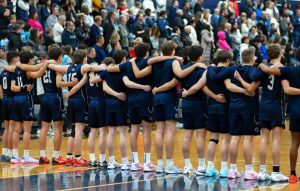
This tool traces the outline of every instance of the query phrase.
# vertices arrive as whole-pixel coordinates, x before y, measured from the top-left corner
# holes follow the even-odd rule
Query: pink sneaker
[[[19,157],[18,158],[12,157],[11,160],[12,165],[13,164],[17,164],[24,163],[23,159]]]
[[[246,180],[257,180],[258,174],[254,171],[245,171],[244,178]]]
[[[132,163],[130,170],[133,171],[139,171],[143,170],[143,165],[142,165],[139,163]]]
[[[230,169],[229,172],[228,178],[231,179],[240,178],[241,176],[241,174],[237,171],[239,170],[234,170]]]
[[[39,160],[35,159],[31,157],[26,158],[25,156],[23,159],[25,164],[39,164]]]
[[[153,163],[149,162],[150,163],[145,163],[143,168],[144,170],[144,172],[155,172],[156,171],[156,167]]]

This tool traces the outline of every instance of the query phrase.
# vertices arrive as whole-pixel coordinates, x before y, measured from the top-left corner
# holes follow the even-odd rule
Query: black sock
[[[67,153],[67,155],[74,155],[71,153]]]
[[[280,166],[273,166],[273,172],[280,172]]]
[[[291,170],[291,175],[295,175],[296,177],[296,170]]]
[[[77,158],[81,157],[81,155],[75,155],[76,159]]]

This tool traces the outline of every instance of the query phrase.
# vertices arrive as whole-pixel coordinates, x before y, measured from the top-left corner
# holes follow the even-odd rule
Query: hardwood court
[[[263,190],[267,191],[274,190],[300,190],[300,184],[289,185],[288,183],[273,184],[269,182],[245,181],[241,178],[237,180],[231,180],[215,178],[202,178],[194,176],[172,175],[157,175],[153,173],[134,172],[134,173],[115,170],[111,171],[89,168],[81,168],[60,166],[44,165],[26,165],[20,164],[14,165],[6,163],[1,163],[0,180],[0,190],[7,191],[14,190],[37,190],[39,186],[41,190],[139,190],[232,190]],[[287,127],[284,133],[281,148],[281,172],[286,175],[289,175],[289,151],[291,139],[287,123]],[[179,167],[184,167],[183,158],[181,150],[181,143],[183,135],[183,130],[178,128],[175,140],[174,161]],[[256,171],[259,171],[259,147],[260,137],[256,137],[254,141],[254,153],[253,164]],[[191,161],[195,169],[198,166],[195,140],[194,136],[191,148]],[[39,158],[39,145],[38,140],[32,140],[31,144],[31,155],[36,158]],[[143,161],[143,138],[140,133],[138,144],[138,149],[140,161]],[[238,162],[239,171],[244,171],[244,163],[242,155],[242,144],[239,149]],[[267,157],[267,171],[271,172],[272,165],[271,148],[269,144],[269,149]],[[154,144],[155,131],[152,131],[152,149],[151,153],[152,161],[156,164],[156,157]],[[119,138],[116,136],[115,146],[116,160],[121,161],[121,157],[119,147]],[[47,154],[50,158],[53,148],[53,138],[48,138],[47,147]],[[87,139],[83,139],[83,158],[89,159],[87,147]],[[220,153],[218,147],[215,163],[217,169],[220,169]],[[66,152],[67,138],[63,138],[62,150],[62,154],[65,158]],[[23,152],[23,145],[20,140],[20,156]],[[128,155],[131,159],[130,149],[128,149]],[[297,172],[300,173],[300,165],[298,165]],[[209,137],[209,132],[207,135],[207,144]],[[128,147],[129,145],[129,135],[128,137]],[[97,151],[96,157],[99,156]]]

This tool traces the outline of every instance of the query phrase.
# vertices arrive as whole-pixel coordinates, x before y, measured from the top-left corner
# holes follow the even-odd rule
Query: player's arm
[[[288,80],[282,80],[281,83],[285,94],[290,95],[300,95],[300,89],[292,87],[290,85]]]
[[[158,57],[153,57],[148,60],[147,63],[149,65],[153,65],[153,64],[161,62],[169,59],[173,59],[177,60],[181,63],[183,63],[184,59],[182,57],[174,56],[156,56]]]
[[[16,80],[12,80],[11,83],[11,91],[16,92],[14,93],[22,92],[20,91],[25,90],[29,92],[32,90],[33,86],[31,84],[27,84],[24,86],[23,87],[16,85]]]
[[[225,85],[227,90],[231,92],[237,93],[241,93],[247,95],[252,96],[254,95],[250,93],[246,90],[242,88],[237,86],[238,85],[233,84],[230,79],[226,79],[224,82]]]
[[[76,86],[74,85],[78,84],[78,80],[77,78],[73,78],[72,82],[67,82],[63,80],[63,74],[57,72],[56,75],[56,85],[58,88],[71,87]]]
[[[122,92],[117,92],[115,91],[110,87],[109,86],[105,80],[103,82],[103,91],[108,94],[117,98],[122,101],[125,101],[126,99],[126,94]]]
[[[71,96],[78,92],[87,82],[87,74],[85,74],[79,82],[79,83],[74,86],[65,96],[66,100],[67,99]]]
[[[279,76],[281,75],[280,68],[274,68],[268,67],[268,66],[264,64],[260,64],[259,67],[262,71],[270,75],[275,75]]]
[[[96,65],[95,63],[94,65],[90,65],[91,71],[98,72],[103,71],[107,69],[107,66],[104,64]]]
[[[44,63],[43,65],[38,71],[34,72],[27,72],[26,75],[31,78],[40,78],[45,72],[49,64],[49,62]]]
[[[133,71],[136,78],[142,78],[149,75],[150,73],[151,75],[152,70],[152,66],[148,66],[141,70],[137,67],[135,60],[136,59],[131,59],[130,62],[131,62]]]
[[[207,86],[204,86],[203,88],[203,92],[208,96],[212,98],[221,103],[225,103],[226,102],[226,98],[224,94],[216,94],[211,91]]]
[[[176,60],[174,60],[172,64],[172,68],[175,75],[180,78],[184,78],[194,71],[196,67],[203,66],[203,64],[197,63],[198,64],[193,64],[193,65],[183,70],[180,65],[180,63]]]
[[[107,71],[110,72],[120,72],[120,68],[119,65],[110,65],[107,67]]]
[[[139,89],[145,91],[145,92],[149,92],[151,90],[151,86],[149,85],[142,85],[134,82],[130,80],[128,80],[130,79],[126,76],[123,77],[123,81],[125,85],[125,86],[131,89]]]
[[[59,73],[63,73],[61,74],[67,73],[67,71],[69,67],[69,65],[60,65],[54,64],[50,64],[49,63],[48,68],[55,71]]]
[[[95,84],[101,82],[102,80],[100,76],[96,76],[94,72],[91,72],[89,75],[90,79],[89,80],[90,83]]]
[[[3,99],[3,92],[2,85],[0,85],[0,99]]]
[[[155,94],[160,92],[164,92],[169,90],[175,87],[176,87],[179,82],[176,78],[173,78],[172,80],[166,83],[159,87],[154,87],[152,91],[153,94]]]
[[[197,92],[205,86],[206,82],[206,74],[207,72],[205,71],[202,76],[198,81],[198,82],[188,89],[189,90],[183,89],[182,96],[183,97],[188,97],[186,96],[191,95]]]
[[[241,76],[237,70],[234,75],[234,76],[242,85],[248,92],[252,94],[253,93],[255,93],[255,91],[258,87],[260,85],[260,81],[255,81],[251,83],[247,83]]]
[[[42,68],[44,64],[45,63],[40,63],[35,65],[23,64],[19,62],[15,65],[18,67],[22,70],[28,72],[34,72],[40,70],[40,68]]]

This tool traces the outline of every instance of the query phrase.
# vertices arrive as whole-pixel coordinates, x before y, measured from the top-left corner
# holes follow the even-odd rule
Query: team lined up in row
[[[17,53],[8,53],[8,60],[11,65],[1,75],[1,84],[3,92],[4,115],[6,131],[3,144],[12,163],[22,162],[48,164],[45,150],[46,146],[46,137],[51,121],[54,121],[55,130],[54,145],[52,164],[61,164],[79,166],[87,166],[88,162],[81,157],[82,132],[86,125],[86,113],[88,113],[88,125],[91,129],[88,141],[90,156],[89,166],[106,166],[110,168],[120,167],[124,170],[139,170],[172,173],[195,173],[200,175],[236,178],[241,176],[236,167],[237,153],[240,140],[244,136],[245,179],[257,179],[261,180],[270,179],[274,181],[285,181],[289,179],[280,173],[279,165],[281,136],[284,125],[282,102],[282,87],[289,96],[290,127],[292,134],[291,161],[291,175],[289,181],[294,183],[298,180],[295,170],[297,156],[299,133],[298,123],[300,116],[299,106],[300,102],[300,89],[299,69],[284,67],[280,64],[281,52],[280,46],[276,45],[269,46],[268,51],[270,62],[269,67],[261,64],[258,69],[254,67],[255,61],[254,50],[250,48],[243,51],[242,55],[243,65],[228,67],[233,55],[229,52],[219,50],[216,55],[217,67],[206,68],[202,63],[202,47],[193,45],[189,50],[188,54],[190,62],[181,66],[182,59],[175,56],[176,43],[168,41],[162,45],[161,50],[164,56],[148,58],[149,45],[144,43],[137,45],[134,49],[137,58],[126,62],[126,52],[121,50],[115,52],[112,58],[106,58],[100,65],[88,64],[85,51],[81,50],[74,51],[74,63],[70,66],[60,66],[62,52],[60,48],[55,45],[49,48],[48,55],[50,59],[44,63],[32,66],[33,55],[28,52],[21,52],[19,64]],[[40,161],[33,159],[29,154],[29,142],[33,116],[30,96],[32,88],[33,78],[42,77],[42,83],[45,94],[41,97],[41,111],[42,127],[40,137]],[[176,167],[173,161],[174,139],[176,128],[178,98],[176,87],[180,81],[183,91],[183,100],[182,104],[184,127],[185,131],[182,146],[185,166],[183,171]],[[66,161],[60,155],[63,107],[61,89],[68,86],[69,92],[65,97],[68,101],[68,114],[75,126],[68,143]],[[262,137],[260,148],[260,156],[261,164],[259,173],[254,172],[252,166],[252,152],[253,136],[258,135],[260,131],[255,122],[255,118],[258,114]],[[271,176],[267,174],[265,164],[268,139],[272,130],[273,136],[273,172]],[[189,147],[195,131],[197,135],[197,149],[199,160],[199,169],[194,170],[189,158]],[[150,158],[151,142],[150,121],[155,121],[157,126],[156,139],[157,166],[153,165]],[[145,161],[144,166],[140,164],[137,151],[137,138],[141,122],[143,126],[144,136]],[[115,159],[113,150],[116,127],[119,127],[122,160],[122,164],[118,164]],[[223,135],[221,152],[222,160],[220,173],[215,169],[213,161],[220,134]],[[127,112],[131,123],[131,146],[133,163],[129,164],[127,157]],[[18,142],[21,131],[21,122],[24,128],[24,158],[18,158]],[[205,143],[206,129],[212,133],[208,147],[207,166],[205,160]],[[95,140],[98,133],[100,134],[99,142],[100,150],[99,162],[96,162],[95,151]],[[260,84],[264,90],[258,107],[258,97],[255,91]],[[167,163],[164,168],[163,153],[165,147]],[[109,162],[105,161],[106,147],[109,154]],[[67,73],[67,81],[63,80],[63,73]],[[230,168],[228,168],[228,155],[230,159]],[[296,56],[300,57],[299,49]]]

